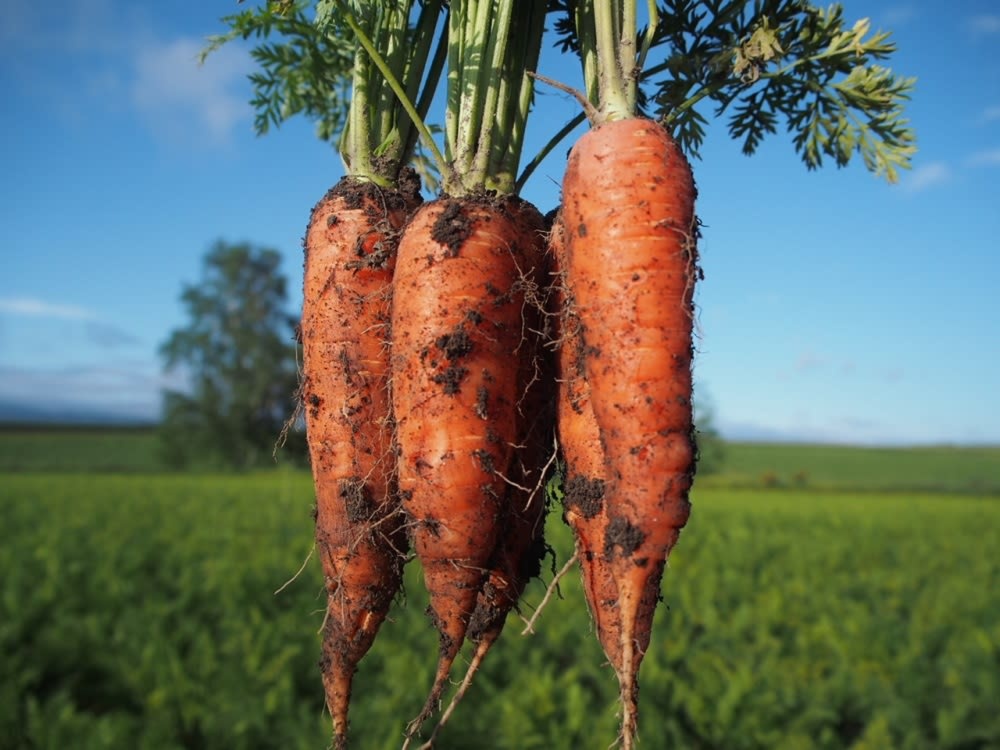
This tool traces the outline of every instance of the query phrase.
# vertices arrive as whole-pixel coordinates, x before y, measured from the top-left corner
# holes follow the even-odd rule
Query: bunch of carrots
[[[621,744],[631,748],[637,729],[639,668],[650,639],[665,564],[688,518],[697,453],[692,415],[693,293],[699,275],[694,180],[686,158],[664,124],[640,115],[640,85],[645,59],[662,25],[651,1],[647,29],[639,33],[634,0],[558,2],[539,0],[321,0],[315,23],[322,33],[349,35],[354,42],[350,105],[339,144],[347,175],[314,207],[306,233],[301,392],[316,492],[316,542],[328,590],[321,663],[336,748],[346,748],[352,679],[401,587],[403,563],[412,548],[421,564],[440,644],[437,670],[423,710],[407,727],[404,748],[417,738],[439,706],[455,660],[467,640],[474,650],[466,675],[424,747],[430,747],[540,566],[550,468],[557,469],[596,634],[619,682],[622,715]],[[591,126],[571,149],[562,184],[562,205],[547,218],[516,194],[543,154],[584,118],[577,118],[517,177],[535,80],[566,88],[535,73],[549,5],[560,11],[582,65],[587,92],[575,93]],[[413,164],[419,146],[426,150],[441,181],[441,197],[424,203]],[[443,154],[425,123],[442,73],[446,84]]]
[[[316,537],[329,591],[322,668],[338,745],[346,743],[351,678],[400,586],[402,560],[409,541],[421,563],[440,642],[439,665],[425,707],[408,728],[407,743],[435,711],[465,640],[476,645],[461,696],[530,578],[540,570],[545,502],[544,483],[554,431],[558,431],[565,471],[567,519],[576,533],[588,599],[602,644],[622,684],[624,742],[634,734],[638,666],[649,639],[664,563],[685,522],[696,456],[691,411],[692,293],[696,273],[694,188],[688,164],[662,125],[635,116],[634,63],[612,57],[625,30],[608,5],[591,15],[593,39],[616,38],[594,49],[620,72],[595,104],[586,101],[594,128],[573,148],[563,185],[563,208],[550,228],[537,209],[512,194],[543,29],[546,3],[505,0],[465,0],[447,8],[448,90],[445,155],[437,154],[444,195],[426,204],[401,185],[403,149],[391,153],[380,145],[407,143],[401,123],[420,127],[409,86],[425,76],[401,51],[416,49],[440,8],[429,2],[411,29],[408,7],[361,16],[342,8],[358,40],[353,100],[342,151],[350,174],[315,207],[306,235],[302,392],[317,496]],[[391,116],[367,122],[374,96],[392,104]],[[397,132],[375,132],[378,123],[394,123]],[[550,289],[558,290],[559,305],[548,303]],[[400,96],[381,95],[391,81]]]

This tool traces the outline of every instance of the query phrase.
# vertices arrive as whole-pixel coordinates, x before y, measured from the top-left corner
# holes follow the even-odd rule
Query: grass
[[[0,472],[28,471],[33,472],[149,472],[162,471],[157,437],[154,427],[61,426],[7,425],[0,428]]]
[[[953,494],[1000,495],[1000,446],[966,447],[946,446],[883,448],[798,444],[726,443],[721,473],[698,476],[697,486],[708,488],[783,488],[873,491],[939,492]],[[164,471],[154,428],[50,427],[0,426],[0,472],[104,472],[151,473]]]
[[[694,494],[694,512],[668,569],[651,648],[642,669],[641,747],[799,748],[983,748],[1000,746],[1000,597],[988,582],[1000,579],[1000,505],[986,498],[932,494],[701,488]],[[0,476],[0,673],[0,747],[71,748],[320,748],[329,742],[317,667],[322,585],[316,558],[279,596],[273,593],[295,573],[311,546],[311,486],[304,472],[274,472],[239,477],[138,474],[21,473]],[[576,574],[541,615],[535,636],[520,637],[520,621],[513,619],[442,739],[442,747],[504,749],[607,747],[616,732],[616,687],[595,640]],[[397,748],[406,721],[418,712],[433,671],[438,642],[427,618],[419,566],[407,567],[406,589],[358,673],[351,717],[358,748]],[[562,561],[572,545],[568,531],[555,512],[549,516],[549,539]],[[543,582],[534,582],[525,596],[526,614],[540,600]]]
[[[955,446],[901,447],[861,447],[829,445],[746,443],[726,443],[722,471],[718,474],[698,478],[698,484],[711,487],[747,487],[837,489],[841,490],[964,493],[980,495],[1000,495],[1000,446],[963,447]]]

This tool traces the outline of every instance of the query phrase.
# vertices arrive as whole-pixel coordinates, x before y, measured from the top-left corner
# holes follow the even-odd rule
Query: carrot
[[[539,575],[546,548],[543,536],[546,501],[544,482],[547,469],[555,457],[552,451],[554,412],[553,376],[550,353],[545,346],[547,318],[544,314],[545,300],[533,298],[523,311],[525,321],[529,329],[538,331],[539,335],[523,341],[517,346],[519,350],[527,348],[517,359],[522,369],[518,376],[527,389],[518,408],[518,424],[521,431],[502,508],[504,515],[495,550],[469,622],[467,638],[475,644],[465,675],[425,746],[432,747],[438,732],[442,729],[469,688],[485,657],[498,640],[510,612],[518,608],[520,598],[528,582]],[[547,269],[542,264],[536,269],[535,278],[544,278]],[[535,289],[525,291],[534,298]]]
[[[628,746],[635,731],[638,669],[650,638],[652,621],[666,559],[689,515],[688,492],[696,469],[691,400],[692,294],[697,271],[694,238],[694,184],[689,165],[662,126],[639,117],[608,121],[585,134],[572,149],[563,182],[566,243],[565,283],[570,290],[583,341],[582,365],[605,459],[604,508],[607,518],[602,540],[584,540],[582,544],[600,560],[592,573],[601,582],[608,567],[618,594],[617,613],[610,613],[620,628],[619,647],[607,649],[618,674],[623,699],[623,735]],[[595,590],[607,591],[610,583],[594,584]]]
[[[402,195],[354,178],[344,178],[314,207],[305,238],[306,258],[301,336],[303,345],[303,380],[301,388],[316,495],[316,538],[327,588],[327,610],[324,624],[321,667],[327,704],[332,715],[337,748],[346,747],[348,709],[352,680],[358,662],[367,653],[399,587],[406,544],[396,487],[388,379],[389,362],[386,343],[396,240],[410,208]]]
[[[415,551],[421,562],[430,599],[429,613],[440,635],[440,654],[434,683],[423,711],[410,725],[411,737],[434,709],[444,689],[452,665],[464,641],[507,518],[508,481],[528,423],[519,409],[528,387],[527,376],[534,351],[525,322],[525,290],[537,285],[533,270],[542,251],[541,217],[533,207],[515,198],[482,198],[443,198],[423,206],[408,223],[399,246],[392,311],[392,397],[400,456],[398,467],[400,493]]]
[[[574,531],[577,556],[581,563],[584,591],[600,642],[610,661],[616,665],[620,660],[620,622],[615,609],[618,598],[616,586],[603,550],[608,519],[604,499],[606,485],[605,454],[590,397],[590,387],[586,377],[584,361],[586,350],[574,301],[565,281],[566,257],[566,232],[561,211],[556,217],[549,239],[549,249],[556,266],[556,307],[559,320],[557,366],[557,431],[563,467],[564,519]]]

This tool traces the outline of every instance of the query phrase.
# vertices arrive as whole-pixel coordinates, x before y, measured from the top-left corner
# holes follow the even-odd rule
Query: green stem
[[[648,8],[649,22],[641,44],[640,51],[636,63],[636,67],[640,74],[635,76],[636,86],[641,76],[641,71],[643,70],[648,53],[651,48],[656,36],[656,30],[659,19],[659,12],[656,0],[648,0],[647,4]]]
[[[502,172],[513,180],[522,154],[527,120],[534,98],[534,80],[531,74],[537,69],[541,48],[546,8],[544,3],[537,3],[535,7],[536,11],[530,19],[527,33],[520,36],[525,42],[522,64],[521,91],[513,121],[515,126],[511,129],[504,152],[505,158]],[[520,190],[517,181],[513,181],[510,190]],[[512,67],[514,72],[519,67]]]
[[[501,107],[501,94],[507,99],[512,82],[510,78],[513,66],[505,65],[511,26],[513,0],[500,0],[496,20],[492,25],[486,61],[480,72],[480,84],[486,88],[485,103],[479,136],[472,167],[468,176],[473,185],[483,185],[491,175],[490,158],[497,129],[496,125],[498,113],[504,111]],[[500,80],[490,86],[490,79],[494,77]]]
[[[426,117],[435,95],[440,77],[443,71],[448,52],[449,22],[446,17],[441,34],[438,38],[437,46],[426,74],[426,79],[417,104],[417,112],[421,121],[426,121]],[[419,134],[411,121],[406,129],[406,136],[404,140],[404,154],[413,154]],[[436,7],[435,13],[440,12],[440,0],[433,0]],[[436,26],[437,17],[435,14],[431,37]],[[425,8],[429,7],[430,3]]]
[[[604,1],[595,0],[593,8],[599,81],[600,109],[601,116],[604,121],[623,119],[635,116],[635,101],[630,101],[628,93],[628,78],[632,72],[631,63],[627,71],[623,69],[621,56],[620,35],[628,33],[634,39],[635,34],[634,21],[634,13],[628,14],[633,21],[632,27],[626,30],[622,17],[623,7],[615,0]],[[621,0],[634,10],[635,0]]]
[[[575,21],[585,84],[588,99],[595,107],[599,106],[598,67],[596,52],[596,34],[593,24],[592,0],[583,0],[578,4],[575,16]]]
[[[348,24],[356,36],[359,42],[388,84],[402,107],[413,123],[443,175],[447,173],[447,165],[428,129],[397,78],[372,43],[368,36],[360,26],[352,13],[343,0],[336,0]]]

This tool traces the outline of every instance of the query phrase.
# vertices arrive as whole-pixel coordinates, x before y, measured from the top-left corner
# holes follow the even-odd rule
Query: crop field
[[[695,489],[693,515],[667,571],[653,644],[642,668],[640,739],[644,748],[1000,748],[1000,547],[1000,503],[987,495],[796,488],[765,489],[718,486],[718,477]],[[311,484],[303,472],[281,471],[242,476],[6,471],[0,479],[0,748],[324,748],[329,742],[317,664],[323,588],[315,557],[294,577],[311,550]],[[602,659],[575,574],[567,577],[528,637],[515,616],[440,740],[441,748],[606,748],[616,735],[616,681]],[[406,721],[418,712],[431,679],[437,647],[416,562],[409,565],[405,590],[357,676],[351,723],[357,748],[399,748]],[[571,540],[555,509],[547,526],[557,565],[570,553]],[[528,589],[524,614],[530,615],[552,573]],[[763,456],[747,477],[774,471]],[[803,457],[772,457],[786,466],[802,465]]]

